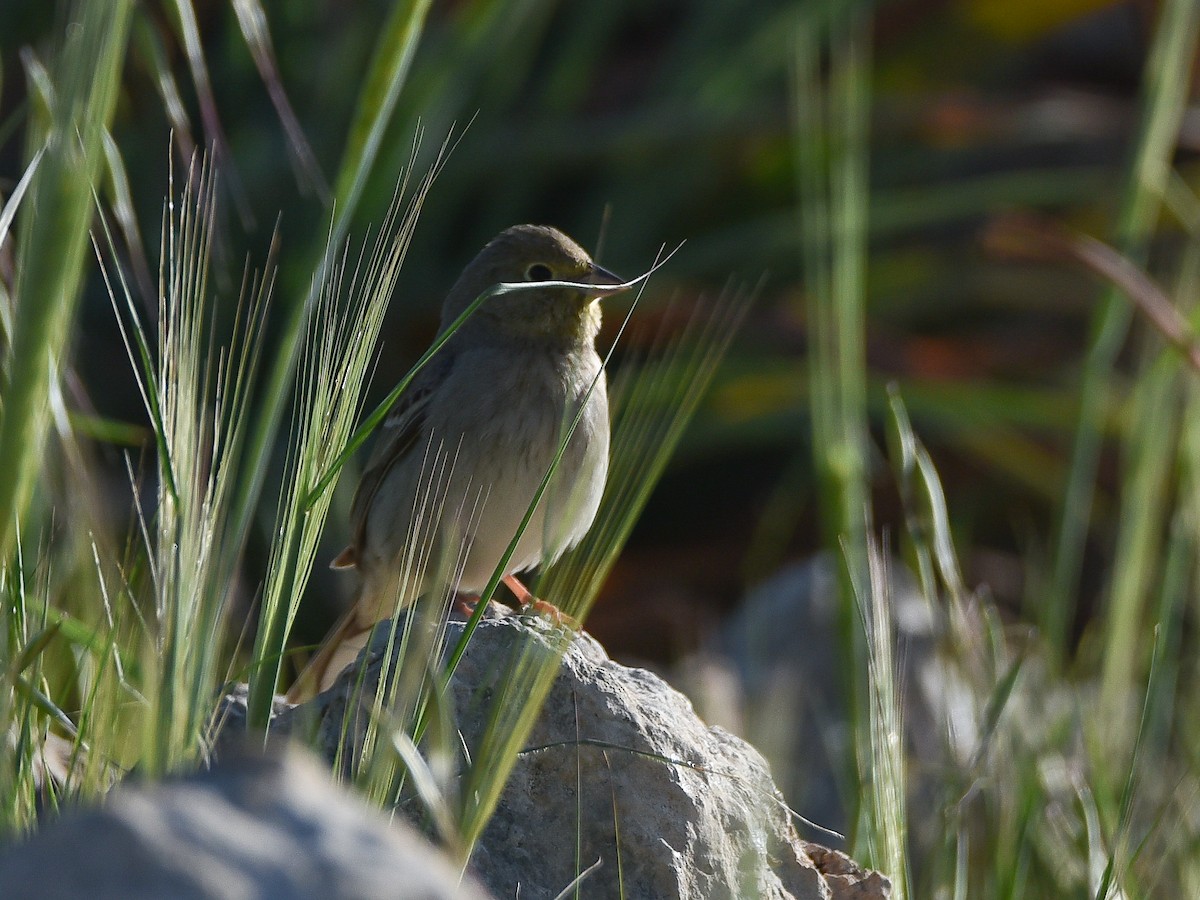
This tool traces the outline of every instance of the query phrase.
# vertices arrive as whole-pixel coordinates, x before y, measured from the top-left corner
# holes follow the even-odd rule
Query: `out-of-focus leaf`
[[[283,87],[268,26],[265,12],[258,0],[231,0],[237,20],[287,137],[288,145],[301,183],[316,191],[323,201],[329,201],[329,187]]]

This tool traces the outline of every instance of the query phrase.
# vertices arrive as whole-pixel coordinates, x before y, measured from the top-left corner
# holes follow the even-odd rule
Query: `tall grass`
[[[29,828],[40,803],[56,802],[61,790],[87,797],[105,791],[122,770],[135,766],[150,777],[194,766],[207,757],[218,690],[243,662],[251,682],[250,714],[263,724],[283,666],[283,653],[336,481],[326,476],[355,424],[384,313],[436,163],[403,211],[405,181],[372,249],[347,271],[345,251],[350,218],[405,77],[428,3],[398,8],[380,39],[378,59],[366,83],[338,184],[339,206],[324,247],[313,256],[310,293],[284,303],[291,323],[275,346],[265,340],[274,270],[244,275],[236,310],[211,281],[213,246],[221,242],[218,181],[212,161],[194,159],[181,185],[172,184],[162,220],[159,277],[146,315],[135,297],[149,279],[139,277],[140,245],[121,149],[108,132],[134,7],[123,1],[113,4],[78,4],[64,10],[67,38],[47,70],[31,57],[30,70],[45,106],[42,128],[29,127],[29,174],[0,217],[20,245],[14,296],[5,298],[6,365],[0,447],[9,473],[0,481],[9,514],[0,533],[5,598],[2,711],[6,828]],[[85,252],[89,227],[154,438],[149,471],[131,458],[127,465],[137,517],[123,536],[94,498],[98,474],[80,454],[62,417],[54,454],[42,453],[43,435],[62,403],[56,380],[66,360],[77,298],[89,269]],[[247,629],[230,627],[229,613],[238,598],[240,563],[297,358],[302,376],[289,435],[288,474],[250,653],[238,653]],[[226,157],[192,4],[177,0],[172,13],[221,159]],[[277,77],[262,9],[254,0],[239,0],[237,18],[268,85]],[[62,497],[47,495],[59,453],[72,465]],[[68,517],[67,542],[47,531],[49,507]],[[42,479],[37,518],[24,517],[34,480]],[[74,519],[71,500],[92,497],[91,517]],[[153,50],[157,35],[137,11],[138,35]],[[169,71],[157,71],[167,97],[176,93]],[[227,343],[219,326],[233,308],[234,327]],[[282,119],[294,123],[285,97],[275,90]],[[307,159],[302,136],[291,130],[298,159]],[[76,596],[66,608],[58,596],[63,589]],[[132,282],[121,251],[131,251]],[[70,582],[48,576],[66,567]],[[111,198],[111,219],[99,199]],[[70,555],[82,541],[83,560]]]
[[[382,225],[371,254],[361,253],[351,266],[336,227],[332,228],[327,256],[314,275],[313,292],[318,295],[301,353],[301,380],[292,418],[293,435],[260,611],[249,680],[248,719],[256,727],[266,729],[283,667],[284,653],[324,527],[336,480],[326,477],[350,438],[361,409],[363,390],[375,358],[377,337],[419,214],[437,172],[436,162],[409,198],[405,197],[406,178],[400,181],[391,210]]]
[[[248,424],[271,280],[264,276],[248,279],[236,340],[226,348],[216,348],[209,330],[213,307],[208,279],[216,215],[216,178],[206,163],[196,163],[164,218],[157,327],[151,335],[138,317],[132,295],[125,289],[122,329],[131,363],[139,373],[139,387],[156,435],[158,455],[152,520],[141,522],[151,614],[142,624],[140,659],[150,720],[144,726],[144,747],[138,763],[154,776],[191,764],[202,752],[212,713],[211,696],[228,676],[226,620],[234,586],[228,577],[232,561],[224,555],[236,464]],[[114,595],[136,608],[138,585],[127,581],[118,585]]]
[[[808,313],[812,338],[809,360],[814,462],[825,542],[839,560],[838,638],[843,664],[839,670],[852,724],[867,723],[866,649],[857,602],[869,581],[866,523],[869,503],[865,333],[867,206],[867,141],[869,42],[866,18],[853,11],[829,17],[813,15],[801,24],[796,51],[796,153]],[[869,740],[867,731],[857,727],[852,731],[844,792],[853,822],[860,811],[860,753]],[[823,86],[819,74],[826,55],[830,66],[827,83]],[[857,826],[851,833],[851,843],[857,842]]]
[[[879,630],[887,624],[876,563],[871,593],[862,592],[870,642],[870,707],[849,705],[859,735],[871,736],[860,801],[869,808],[859,846],[917,896],[992,897],[1059,896],[1184,896],[1195,882],[1197,856],[1172,834],[1194,810],[1194,791],[1196,757],[1178,743],[1195,728],[1195,712],[1184,699],[1194,678],[1181,605],[1195,588],[1195,495],[1185,485],[1194,465],[1186,403],[1196,376],[1153,330],[1138,334],[1136,362],[1125,386],[1112,377],[1117,353],[1124,347],[1134,305],[1113,286],[1100,305],[1081,382],[1079,429],[1064,495],[1065,512],[1045,593],[1039,597],[1043,633],[1023,636],[1000,625],[982,599],[965,591],[955,555],[944,495],[931,458],[915,436],[902,405],[893,400],[894,456],[909,523],[905,545],[925,596],[944,624],[945,643],[939,654],[946,691],[967,690],[976,735],[970,752],[955,751],[964,736],[949,718],[944,721],[947,761],[936,800],[924,810],[939,816],[941,841],[909,827],[905,764],[894,754],[879,754],[898,738],[896,660]],[[1113,228],[1129,261],[1145,259],[1167,185],[1197,37],[1195,4],[1167,4],[1162,11],[1146,70],[1144,108],[1130,169],[1128,196]],[[1105,421],[1105,399],[1119,397],[1117,428],[1121,443],[1120,504],[1105,606],[1088,631],[1082,654],[1073,655],[1068,634],[1084,540],[1093,527],[1091,497]],[[837,383],[839,357],[820,348],[832,324],[814,298],[814,427],[819,429],[827,383]],[[1177,307],[1190,314],[1196,289],[1195,230],[1189,229],[1172,278]],[[837,94],[839,37],[833,36],[827,94],[801,93],[816,108]],[[842,296],[820,265],[810,289],[854,309],[857,301]],[[810,201],[820,172],[832,178],[839,161],[832,157],[819,166],[801,156]],[[829,219],[825,238],[852,254],[858,238]],[[837,110],[851,122],[856,116],[855,98],[843,96]],[[859,658],[844,656],[847,682],[861,673]],[[853,566],[856,542],[841,525],[845,555]],[[1183,208],[1191,209],[1191,192],[1177,183]],[[906,832],[919,843],[904,853]],[[817,218],[829,215],[818,199]]]
[[[0,789],[6,797],[3,826],[7,829],[27,826],[36,804],[35,783],[44,764],[41,736],[46,715],[73,737],[76,727],[49,695],[40,656],[51,639],[65,630],[49,605],[50,573],[41,556],[42,537],[29,510],[61,399],[60,367],[65,357],[84,274],[93,192],[102,170],[105,134],[114,110],[131,5],[123,0],[112,4],[81,4],[74,9],[79,25],[68,33],[47,70],[31,59],[30,70],[43,86],[42,105],[27,134],[28,192],[11,198],[4,214],[17,238],[16,276],[11,297],[6,297],[0,457],[5,475],[0,480],[0,498],[4,511],[0,534],[4,602],[0,616],[0,655],[7,678],[0,690],[0,729],[5,735]]]
[[[934,792],[915,813],[909,771],[918,762],[897,751],[904,696],[917,688],[897,682],[898,662],[888,636],[887,587],[881,555],[864,553],[866,435],[862,386],[868,379],[862,319],[861,257],[866,184],[861,177],[866,144],[853,136],[864,115],[863,97],[847,88],[863,45],[853,22],[835,20],[829,35],[819,41],[810,25],[801,31],[797,146],[809,305],[814,439],[827,540],[852,574],[870,560],[870,579],[857,575],[858,598],[843,596],[843,622],[857,609],[858,649],[843,638],[842,681],[868,691],[869,703],[851,688],[847,708],[858,743],[856,851],[894,876],[901,895],[961,897],[1090,896],[1186,896],[1196,881],[1195,828],[1181,824],[1195,811],[1196,756],[1183,748],[1198,721],[1185,698],[1194,687],[1194,653],[1187,648],[1184,606],[1195,589],[1196,514],[1189,410],[1196,376],[1156,330],[1135,329],[1133,371],[1117,377],[1116,358],[1127,345],[1136,306],[1114,283],[1098,306],[1080,382],[1079,423],[1067,476],[1054,555],[1045,569],[1028,562],[1041,632],[1024,632],[1002,625],[983,596],[968,591],[958,565],[944,487],[900,400],[907,388],[893,389],[889,427],[895,473],[908,520],[901,547],[944,634],[936,659],[941,686],[960,708],[944,707],[945,755]],[[1177,309],[1194,320],[1197,267],[1193,192],[1171,172],[1197,38],[1196,6],[1164,4],[1147,59],[1141,115],[1133,143],[1125,197],[1112,228],[1123,266],[1147,261],[1167,193],[1185,226],[1181,250],[1165,273]],[[1103,574],[1105,601],[1077,653],[1071,642],[1084,540],[1111,539],[1097,531],[1091,500],[1104,436],[1115,431],[1122,447],[1113,558]],[[853,453],[845,452],[846,436],[857,434]]]
[[[132,5],[126,0],[110,4],[79,4],[79,27],[70,30],[56,57],[44,127],[30,130],[27,141],[29,158],[40,152],[40,165],[19,213],[18,274],[8,344],[10,351],[4,376],[4,409],[0,427],[0,463],[7,474],[0,482],[0,508],[7,510],[0,524],[0,558],[11,555],[28,504],[49,423],[52,369],[63,358],[81,288],[94,189],[104,160],[103,139],[113,114],[123,60],[124,42]]]
[[[1200,12],[1192,2],[1174,2],[1163,5],[1153,43],[1149,50],[1143,81],[1142,111],[1122,206],[1113,228],[1117,247],[1135,260],[1144,260],[1161,208],[1187,98],[1188,74],[1193,63]],[[1103,425],[1103,405],[1111,386],[1114,363],[1126,337],[1130,320],[1129,305],[1111,289],[1106,293],[1092,323],[1091,340],[1080,389],[1079,418],[1061,516],[1045,619],[1054,645],[1061,645],[1073,618],[1089,520]],[[1122,622],[1111,630],[1109,686],[1105,698],[1112,703],[1117,681],[1127,681],[1133,670],[1131,631],[1141,605],[1137,589],[1128,583],[1118,586],[1112,602]],[[1132,548],[1142,540],[1127,529],[1123,543],[1131,568],[1122,563],[1123,572],[1135,571],[1149,561]]]

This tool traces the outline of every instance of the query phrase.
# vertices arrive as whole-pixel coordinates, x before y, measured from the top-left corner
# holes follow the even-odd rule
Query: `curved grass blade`
[[[1142,96],[1141,122],[1122,206],[1116,226],[1116,245],[1124,255],[1139,261],[1155,224],[1175,152],[1180,125],[1188,100],[1189,79],[1200,22],[1200,5],[1190,0],[1167,0],[1159,15],[1153,43],[1147,54]],[[1053,571],[1045,604],[1048,612],[1045,625],[1055,646],[1064,647],[1075,612],[1085,544],[1088,537],[1104,421],[1104,406],[1114,365],[1128,329],[1130,310],[1111,289],[1092,320],[1090,345],[1084,364],[1078,416],[1067,483],[1059,515]]]
[[[331,199],[329,187],[283,87],[268,26],[265,12],[258,0],[231,0],[239,26],[287,137],[288,145],[301,185],[311,187],[325,204]]]
[[[172,5],[175,11],[174,24],[177,29],[177,35],[182,42],[198,100],[205,133],[212,145],[215,164],[224,172],[240,216],[245,223],[252,224],[254,219],[244,190],[241,186],[221,121],[204,54],[202,37],[192,0],[173,0]]]
[[[50,420],[51,372],[65,351],[82,283],[92,206],[91,197],[103,158],[102,137],[112,118],[125,49],[125,37],[132,7],[130,0],[114,0],[108,3],[83,3],[77,10],[78,27],[73,30],[54,68],[55,92],[52,126],[46,138],[45,151],[20,215],[24,226],[18,251],[18,272],[10,354],[3,390],[5,399],[0,434],[0,502],[0,560],[9,558],[16,528],[28,504]]]
[[[3,244],[28,187],[36,172],[44,151],[39,149],[34,155],[12,192],[0,213],[0,244]]]
[[[286,464],[285,488],[277,514],[278,523],[259,616],[248,695],[248,719],[253,726],[267,728],[274,694],[282,669],[283,651],[312,567],[339,468],[335,463],[361,411],[361,393],[370,369],[379,332],[423,204],[440,170],[440,156],[405,202],[407,175],[398,185],[390,210],[370,253],[359,257],[348,284],[342,284],[347,266],[342,240],[336,240],[337,226],[331,227],[330,243],[313,289],[316,305],[300,360],[293,441]]]

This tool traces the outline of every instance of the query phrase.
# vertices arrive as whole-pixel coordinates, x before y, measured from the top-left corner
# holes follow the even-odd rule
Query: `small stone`
[[[460,871],[410,828],[391,825],[381,814],[330,783],[329,774],[299,750],[263,753],[235,752],[228,750],[213,770],[160,783],[115,788],[102,808],[73,811],[43,826],[30,838],[0,850],[0,897],[28,900],[163,900],[427,900],[485,900],[486,894],[472,883],[460,883]]]

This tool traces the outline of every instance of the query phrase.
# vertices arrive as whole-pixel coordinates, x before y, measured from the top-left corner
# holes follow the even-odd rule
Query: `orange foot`
[[[545,616],[556,624],[579,632],[581,627],[578,621],[572,617],[564,613],[552,604],[536,597],[513,575],[507,575],[502,579],[504,583],[512,592],[516,598],[521,612],[529,612]]]
[[[454,602],[452,607],[454,611],[468,618],[472,615],[477,607],[480,598],[476,595],[472,594],[456,594]],[[507,611],[507,609],[494,601],[489,601],[489,606],[496,610]]]

